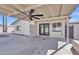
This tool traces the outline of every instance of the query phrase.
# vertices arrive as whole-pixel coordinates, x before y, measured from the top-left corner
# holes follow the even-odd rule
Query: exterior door
[[[45,23],[43,24],[39,24],[39,35],[45,35],[49,36],[49,23]]]
[[[74,38],[74,26],[69,26],[69,38],[72,39]],[[65,27],[65,38],[67,38],[67,24]]]
[[[65,38],[67,38],[67,23],[65,26]]]
[[[74,38],[74,26],[69,26],[69,38],[72,39]]]

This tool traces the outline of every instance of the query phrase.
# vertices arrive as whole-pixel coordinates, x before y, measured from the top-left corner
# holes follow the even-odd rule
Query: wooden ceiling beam
[[[51,20],[60,19],[64,19],[62,18],[66,19],[70,16],[57,16],[55,17],[48,18],[37,20],[33,20],[36,21],[42,21]]]

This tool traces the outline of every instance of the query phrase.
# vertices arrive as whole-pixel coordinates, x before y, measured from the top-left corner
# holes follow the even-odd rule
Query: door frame
[[[40,25],[39,23],[39,35],[41,35],[49,36],[49,31],[50,33],[49,29],[50,31],[49,24],[50,23],[41,23]],[[45,34],[45,25],[49,26],[48,27],[48,34]],[[44,33],[42,34],[41,33],[41,27],[40,26],[43,25],[43,27],[44,31],[43,29]]]

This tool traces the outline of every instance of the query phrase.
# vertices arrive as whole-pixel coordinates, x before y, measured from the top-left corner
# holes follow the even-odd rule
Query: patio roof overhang
[[[74,4],[0,4],[0,13],[4,15],[10,16],[14,16],[20,19],[23,19],[24,17],[28,17],[27,16],[19,12],[14,8],[16,8],[23,12],[26,12],[28,14],[30,9],[35,9],[34,15],[35,14],[43,14],[44,16],[40,18],[43,19],[50,18],[62,16],[69,16],[72,12],[74,9],[76,5]]]

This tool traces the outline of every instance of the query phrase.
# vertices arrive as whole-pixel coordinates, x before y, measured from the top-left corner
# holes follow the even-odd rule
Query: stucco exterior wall
[[[7,31],[9,33],[13,32],[14,30],[14,26],[8,26]]]
[[[37,36],[36,31],[37,33],[36,24],[32,25],[30,25],[30,36]]]
[[[30,35],[30,30],[29,21],[22,20],[18,21],[18,22],[14,24],[14,29],[15,27],[14,32],[19,33],[25,34],[26,35]],[[16,29],[17,26],[20,26],[20,30],[18,32]]]
[[[1,25],[0,27],[0,33],[4,32],[3,31],[3,27]]]
[[[74,35],[73,39],[79,39],[79,23],[71,23],[68,25],[73,26],[73,31],[74,29],[73,33]]]
[[[64,38],[65,38],[65,29],[66,19],[57,19],[53,20],[50,20],[38,21],[35,22],[35,26],[34,24],[32,28],[35,27],[35,29],[32,29],[31,33],[35,32],[34,33],[33,35],[37,36],[41,36],[39,34],[39,24],[45,23],[49,23],[49,29],[50,27],[49,32],[50,30],[49,35],[51,37]],[[62,23],[61,24],[62,31],[60,32],[53,32],[52,30],[53,28],[52,27],[53,23],[57,23],[58,22]]]
[[[67,22],[67,20],[65,19],[56,19],[54,20],[45,20],[35,21],[34,24],[30,24],[29,21],[27,21],[21,20],[14,24],[15,30],[14,28],[14,32],[18,33],[22,33],[30,36],[42,36],[40,35],[39,34],[39,24],[45,23],[49,23],[49,36],[52,37],[61,38],[65,38],[65,26]],[[61,23],[61,30],[62,28],[61,32],[54,32],[52,31],[53,27],[52,29],[53,23]],[[16,26],[21,26],[20,29],[20,31],[18,31],[16,30]]]
[[[79,39],[79,24],[74,24],[74,39]]]

